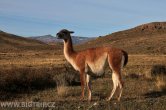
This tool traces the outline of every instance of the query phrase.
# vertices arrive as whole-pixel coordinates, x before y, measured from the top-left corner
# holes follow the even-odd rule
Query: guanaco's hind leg
[[[123,82],[122,79],[119,85],[119,93],[118,100],[119,102],[122,94],[123,88]]]
[[[113,88],[111,93],[107,100],[109,101],[113,96],[116,91],[119,84],[118,76],[114,71],[112,74]]]
[[[120,73],[114,72],[112,73],[113,87],[113,88],[111,93],[107,100],[109,101],[113,96],[115,93],[118,88],[119,90],[118,102],[119,101],[120,101],[121,96],[123,88],[123,81],[122,81]]]
[[[113,72],[112,74],[113,88],[111,93],[107,100],[109,101],[113,96],[117,89],[118,87],[119,91],[118,101],[120,101],[121,95],[122,95],[123,87],[123,83],[121,73],[121,71],[123,67],[124,62],[124,58],[122,55],[122,57],[119,61],[115,61],[117,62],[115,63],[112,58],[111,60],[111,57],[108,57],[108,59],[109,65]]]
[[[122,74],[121,72],[124,65],[124,60],[125,60],[124,56],[122,56],[121,65],[121,67],[119,71],[119,83],[120,81],[119,86],[119,93],[120,91],[118,98],[118,100],[119,102],[122,94],[124,83],[122,79],[121,73]]]

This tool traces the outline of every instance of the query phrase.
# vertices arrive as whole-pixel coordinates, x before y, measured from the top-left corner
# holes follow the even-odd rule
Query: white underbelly
[[[90,67],[90,68],[93,73],[97,75],[102,75],[104,72],[104,67],[97,65],[92,64],[88,66]]]
[[[107,56],[104,56],[95,61],[95,62],[87,62],[86,71],[87,72],[91,70],[91,72],[93,72],[95,75],[99,76],[102,75],[104,72],[105,71],[105,66],[106,66],[106,59],[107,59]],[[88,68],[88,67],[90,67]],[[91,69],[89,70],[89,69]]]

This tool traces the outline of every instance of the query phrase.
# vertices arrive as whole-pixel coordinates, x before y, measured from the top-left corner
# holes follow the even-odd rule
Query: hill
[[[77,46],[77,49],[80,50],[90,47],[96,47],[106,45],[121,48],[125,50],[131,54],[166,54],[166,22],[153,22],[151,23],[145,24],[135,27],[131,29],[126,30],[113,33],[112,34],[101,37],[99,37],[94,40],[89,41],[83,44]]]
[[[39,36],[29,37],[29,38],[41,41],[48,44],[51,43],[63,42],[61,41],[63,40],[58,39],[55,37],[51,35],[45,35],[43,36]],[[82,37],[76,36],[72,36],[73,45],[74,44],[79,44],[84,43],[90,40],[94,39],[95,38]]]
[[[13,50],[29,50],[42,49],[46,49],[51,48],[48,45],[40,41],[30,39],[15,35],[1,31],[0,32],[0,51],[5,51],[7,52]]]
[[[92,38],[80,37],[72,36],[73,42],[75,44],[80,43],[74,47],[78,50],[80,50],[91,47],[105,46],[103,45],[111,46],[124,49],[125,50],[131,54],[166,54],[166,22],[154,22],[146,24],[145,24],[126,30],[117,32],[104,36],[96,38]],[[1,31],[0,32],[0,51],[5,51],[7,52],[13,50],[43,50],[58,49],[62,50],[63,44],[61,43],[56,43],[59,42],[56,38],[50,35],[36,37],[30,38],[26,38],[8,33]],[[41,41],[37,40],[35,39],[40,39]],[[42,43],[42,38],[44,40]]]

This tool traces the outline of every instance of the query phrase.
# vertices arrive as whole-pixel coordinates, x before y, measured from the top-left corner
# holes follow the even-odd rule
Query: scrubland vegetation
[[[0,65],[0,95],[1,93],[0,101],[49,101],[55,101],[58,107],[54,109],[89,109],[102,109],[103,107],[106,109],[132,109],[136,108],[145,109],[164,109],[162,107],[166,108],[165,104],[166,94],[166,73],[166,69],[165,65],[166,57],[165,55],[129,55],[129,61],[128,65],[124,68],[123,73],[123,77],[125,82],[125,86],[122,97],[122,99],[119,103],[116,99],[116,95],[110,102],[106,102],[105,99],[109,94],[112,89],[111,71],[107,67],[105,76],[102,78],[92,78],[92,90],[93,88],[92,97],[92,102],[88,103],[86,98],[83,102],[79,100],[81,92],[79,77],[79,75],[66,61],[62,55],[58,55],[51,52],[36,52],[28,53],[30,52],[20,53],[5,53],[1,54]]]

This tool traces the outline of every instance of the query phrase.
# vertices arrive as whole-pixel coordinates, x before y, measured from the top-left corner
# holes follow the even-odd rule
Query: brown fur
[[[122,67],[126,65],[128,61],[128,56],[127,52],[123,51],[123,50],[111,47],[104,47],[92,48],[82,51],[78,52],[74,51],[71,38],[69,31],[66,30],[68,33],[69,34],[65,34],[63,33],[64,29],[63,31],[61,31],[57,34],[63,34],[60,36],[63,40],[64,38],[64,54],[66,58],[72,65],[76,70],[80,72],[80,76],[82,92],[81,96],[84,97],[84,93],[85,79],[86,77],[86,84],[88,88],[88,100],[91,100],[91,93],[90,74],[87,74],[90,68],[93,73],[94,71],[94,75],[102,75],[105,67],[106,62],[108,62],[109,65],[113,72],[112,75],[113,82],[114,86],[112,91],[108,99],[109,100],[111,99],[113,95],[117,88],[118,86],[120,90],[121,90],[118,98],[119,101],[121,96],[123,85],[123,83],[121,75],[121,71]],[[124,60],[123,58],[124,56]]]

